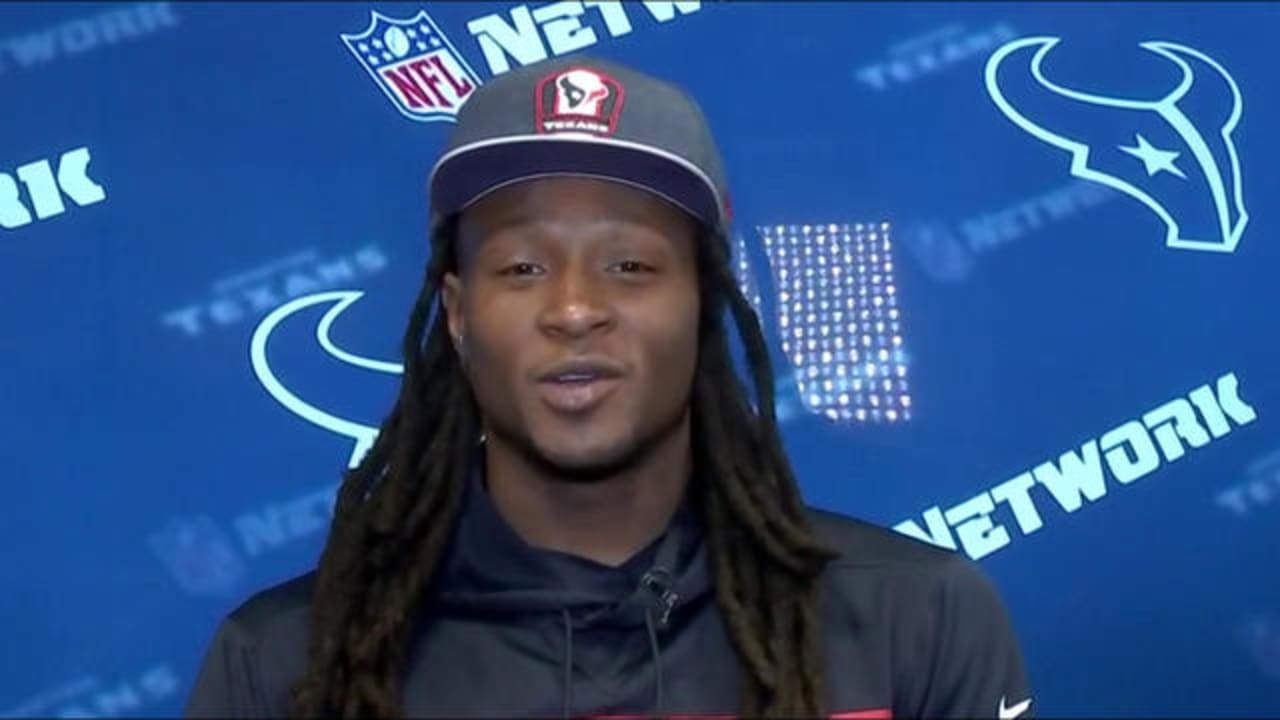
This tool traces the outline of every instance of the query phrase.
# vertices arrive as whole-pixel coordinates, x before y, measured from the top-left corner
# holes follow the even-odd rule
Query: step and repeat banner
[[[621,61],[682,84],[703,104],[724,151],[735,208],[735,267],[772,344],[784,435],[808,501],[968,554],[997,582],[1021,638],[1042,716],[1274,716],[1280,713],[1280,237],[1280,102],[1274,56],[1280,6],[1272,4],[1039,4],[562,2],[4,4],[0,9],[0,454],[8,490],[1,510],[0,713],[9,716],[162,716],[178,714],[216,622],[253,592],[314,567],[341,472],[366,450],[398,387],[398,343],[427,258],[425,180],[461,105],[476,88],[511,69],[575,51]]]

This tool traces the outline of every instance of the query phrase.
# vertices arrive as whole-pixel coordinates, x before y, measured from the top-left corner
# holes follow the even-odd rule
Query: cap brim
[[[677,156],[646,146],[608,138],[562,134],[508,137],[462,146],[443,156],[433,169],[429,182],[432,217],[442,218],[465,209],[493,191],[517,182],[543,177],[566,175],[594,177],[625,183],[653,193],[680,207],[710,227],[721,225],[720,199],[711,180],[691,163]]]

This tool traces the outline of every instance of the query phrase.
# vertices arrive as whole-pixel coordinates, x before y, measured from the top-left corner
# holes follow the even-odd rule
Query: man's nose
[[[575,337],[585,335],[611,322],[613,313],[604,283],[604,271],[580,265],[576,266],[571,265],[560,268],[548,279],[544,310],[541,317],[541,325],[545,331]]]

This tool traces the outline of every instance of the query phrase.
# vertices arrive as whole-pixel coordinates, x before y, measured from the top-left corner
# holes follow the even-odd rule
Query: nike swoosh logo
[[[998,711],[999,720],[1011,720],[1020,716],[1028,709],[1031,703],[1031,698],[1028,698],[1012,706],[1006,706],[1006,697],[1002,696],[1000,700]]]

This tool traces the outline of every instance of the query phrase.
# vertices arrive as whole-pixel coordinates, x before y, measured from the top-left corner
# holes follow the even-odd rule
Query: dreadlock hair
[[[479,414],[465,374],[452,348],[443,311],[434,313],[444,273],[457,268],[455,216],[433,233],[431,259],[403,339],[404,371],[399,395],[368,454],[346,474],[338,493],[331,530],[319,562],[312,603],[307,668],[292,690],[292,711],[295,716],[400,717],[404,667],[412,626],[456,524],[479,424]],[[697,240],[701,304],[698,359],[691,392],[694,475],[691,493],[704,521],[717,601],[742,668],[740,715],[771,717],[823,716],[825,709],[817,577],[834,554],[818,543],[806,520],[798,487],[782,447],[775,416],[772,366],[757,317],[732,276],[728,243],[722,233],[709,232]],[[748,355],[759,411],[754,409],[733,364],[723,320],[725,308],[731,312]]]

